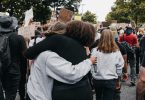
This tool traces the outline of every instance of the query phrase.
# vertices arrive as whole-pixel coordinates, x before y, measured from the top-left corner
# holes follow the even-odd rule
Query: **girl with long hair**
[[[93,69],[92,67],[92,73],[94,86],[96,94],[96,100],[113,100],[113,96],[115,91],[115,87],[116,79],[121,75],[123,66],[124,66],[124,61],[119,49],[116,43],[115,42],[113,33],[108,29],[106,29],[102,31],[98,46],[92,50],[92,55],[90,56],[94,56],[97,57],[97,61],[96,66],[95,64]]]

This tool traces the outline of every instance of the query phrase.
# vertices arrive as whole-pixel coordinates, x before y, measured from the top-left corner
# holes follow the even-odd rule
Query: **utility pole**
[[[81,16],[83,16],[83,12],[85,4],[81,4],[82,8],[82,12]]]

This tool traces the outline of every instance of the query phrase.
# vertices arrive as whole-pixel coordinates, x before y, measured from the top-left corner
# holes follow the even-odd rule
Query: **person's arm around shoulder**
[[[54,33],[54,35],[47,37],[46,38],[35,45],[29,48],[25,51],[24,56],[28,59],[32,60],[36,58],[39,54],[45,51],[50,50],[54,52],[56,51],[57,47],[57,46],[62,45],[64,45],[64,43],[67,43],[67,39],[63,37],[65,36],[61,35],[55,35]]]
[[[43,40],[35,45],[31,47],[30,47],[24,52],[24,56],[28,59],[32,60],[36,58],[40,53],[44,51],[53,49],[55,47],[58,42],[57,42],[56,38],[51,36],[52,37],[48,37]]]
[[[96,58],[94,57],[85,60],[76,65],[72,65],[72,63],[67,61],[63,58],[57,55],[56,53],[52,52],[48,52],[47,54],[48,56],[46,60],[46,72],[48,75],[49,76],[59,81],[64,83],[73,84],[79,81],[90,71],[91,67],[92,64],[96,62]],[[45,55],[46,57],[46,54]]]

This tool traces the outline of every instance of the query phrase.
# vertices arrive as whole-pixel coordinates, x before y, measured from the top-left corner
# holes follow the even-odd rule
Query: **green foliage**
[[[38,4],[37,4],[33,7],[34,9],[34,19],[33,17],[34,21],[39,21],[45,23],[49,18],[50,20],[51,15],[51,11],[48,5],[43,5],[40,3]]]
[[[54,7],[54,3],[56,8],[56,6],[60,7],[58,6],[63,6],[67,8],[72,9],[73,6],[77,11],[78,7],[77,5],[82,1],[80,0],[59,0],[59,3],[58,0],[43,0],[43,3],[42,0],[1,0],[0,4],[0,8],[1,12],[9,12],[11,16],[13,16],[17,17],[19,21],[23,21],[25,16],[24,13],[25,11],[30,9],[33,5],[34,14],[34,18],[33,20],[35,21],[39,21],[44,23],[49,19],[50,19],[51,16],[51,12],[50,7]]]
[[[46,19],[47,21],[50,17],[51,13],[49,6],[51,2],[50,2],[46,5],[42,4],[42,2],[38,0],[2,0],[0,7],[1,9],[2,7],[2,11],[5,12],[9,12],[10,14],[10,16],[14,16],[18,18],[18,20],[23,21],[25,16],[24,13],[27,9],[28,11],[33,5],[34,15],[34,21],[46,22]]]
[[[90,22],[95,24],[96,22],[96,15],[95,14],[90,12],[91,11],[87,11],[87,12],[83,14],[82,19],[83,21]]]
[[[131,21],[135,21],[136,25],[138,23],[145,22],[145,15],[144,17],[145,13],[145,9],[144,11],[145,5],[145,1],[143,0],[133,0],[130,2],[124,2],[124,0],[116,0],[115,4],[112,8],[112,11],[107,15],[106,20],[117,20],[119,22],[125,22],[127,23]]]

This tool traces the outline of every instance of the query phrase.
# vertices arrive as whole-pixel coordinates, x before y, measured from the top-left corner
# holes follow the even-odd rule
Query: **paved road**
[[[129,82],[125,82],[123,83],[122,84],[122,88],[121,93],[122,91],[121,96],[121,100],[136,100],[136,87],[134,86],[135,87],[131,87],[127,86],[129,85]]]
[[[135,87],[131,87],[127,86],[129,85],[129,82],[123,82],[122,85],[121,96],[121,100],[136,100],[136,95],[135,91],[137,91],[135,89],[137,88]],[[18,95],[16,100],[20,100]],[[95,96],[94,99],[95,100]]]

